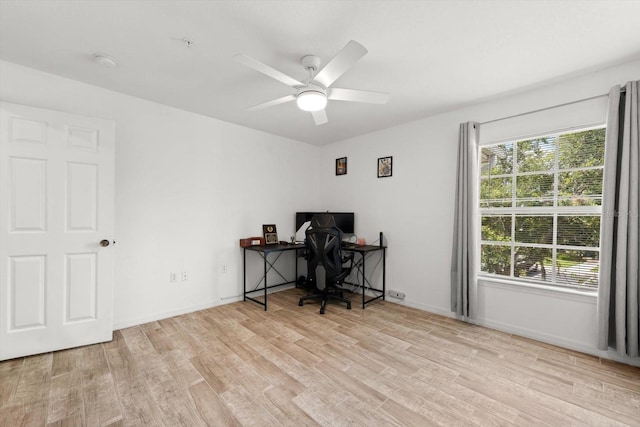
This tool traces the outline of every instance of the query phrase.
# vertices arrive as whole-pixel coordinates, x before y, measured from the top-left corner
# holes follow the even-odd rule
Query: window
[[[481,150],[480,185],[480,270],[483,275],[504,276],[518,280],[524,279],[552,285],[596,289],[598,285],[600,228],[604,158],[605,128],[601,127],[537,137],[529,139],[483,146]]]

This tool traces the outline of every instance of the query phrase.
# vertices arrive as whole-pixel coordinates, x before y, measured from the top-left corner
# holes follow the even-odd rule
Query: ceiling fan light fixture
[[[319,91],[311,90],[305,91],[297,95],[296,101],[298,106],[301,110],[310,112],[317,111],[321,110],[325,108],[327,103],[327,98],[325,94]]]

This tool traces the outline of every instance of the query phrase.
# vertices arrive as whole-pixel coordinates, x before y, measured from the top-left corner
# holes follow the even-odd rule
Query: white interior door
[[[114,122],[2,102],[0,106],[0,360],[112,340],[114,255],[113,240],[114,226]],[[105,247],[99,244],[103,240],[110,244]]]

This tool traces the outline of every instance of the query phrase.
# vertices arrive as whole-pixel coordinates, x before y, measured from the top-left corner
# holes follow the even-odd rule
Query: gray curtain
[[[598,295],[598,348],[603,349],[614,348],[619,354],[638,358],[639,352],[640,295],[638,278],[639,266],[639,188],[638,184],[640,163],[639,156],[640,143],[639,139],[640,105],[638,87],[639,81],[627,83],[623,92],[618,85],[613,87],[609,94],[609,107],[607,119],[603,199],[603,210],[601,226],[601,256],[600,279]]]
[[[458,154],[453,245],[451,265],[451,310],[460,316],[473,318],[477,291],[477,233],[479,193],[478,179],[479,175],[479,155],[478,140],[479,124],[471,122],[460,124]]]

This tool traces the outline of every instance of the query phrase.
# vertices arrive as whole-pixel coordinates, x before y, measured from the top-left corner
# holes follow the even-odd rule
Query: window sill
[[[513,291],[530,293],[540,295],[544,295],[556,298],[562,298],[576,301],[579,300],[596,303],[598,294],[597,290],[582,290],[551,286],[528,282],[520,281],[516,281],[488,276],[482,276],[478,275],[478,286],[485,286]]]

